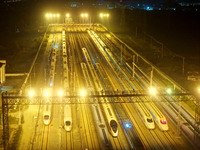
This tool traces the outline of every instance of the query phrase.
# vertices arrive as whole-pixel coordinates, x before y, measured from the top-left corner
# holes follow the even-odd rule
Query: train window
[[[99,127],[101,128],[105,128],[105,125],[104,124],[100,124]]]
[[[66,121],[65,124],[66,126],[70,126],[71,124],[71,122],[70,121]]]
[[[147,122],[151,123],[152,122],[154,121],[150,118],[151,119],[147,118]]]
[[[115,120],[111,120],[110,123],[111,127],[117,127],[117,122]]]
[[[49,115],[44,115],[44,120],[49,120]]]
[[[166,124],[166,120],[162,119],[164,120],[160,120],[160,121],[162,124]]]
[[[116,132],[117,130],[117,126],[118,126],[116,121],[115,120],[111,120],[110,123],[110,125],[113,131]]]

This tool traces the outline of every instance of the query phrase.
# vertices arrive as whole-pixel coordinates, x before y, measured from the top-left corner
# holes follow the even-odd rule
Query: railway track
[[[143,144],[146,149],[177,149],[177,145],[180,144],[178,140],[174,138],[172,132],[161,132],[158,128],[154,130],[150,130],[146,129],[143,123],[139,117],[134,109],[134,104],[119,104],[120,109],[116,107],[116,104],[112,104],[112,108],[115,108],[115,114],[121,111],[125,111],[125,117],[128,118],[128,122],[132,123],[133,127],[129,129],[125,129],[125,124],[127,120],[123,120],[123,116],[121,114],[122,118],[118,123],[119,123],[120,132],[118,137],[114,138],[109,134],[113,148],[114,149],[144,149]],[[71,92],[79,91],[82,87],[86,87],[81,68],[81,63],[86,63],[82,50],[83,46],[86,48],[91,58],[94,68],[92,69],[98,71],[97,67],[95,66],[97,62],[108,72],[108,76],[106,80],[111,80],[114,82],[113,87],[109,85],[111,90],[129,90],[129,85],[127,80],[123,78],[122,73],[119,77],[119,70],[116,71],[116,66],[114,67],[114,62],[110,61],[110,62],[106,62],[105,55],[109,55],[106,53],[102,54],[100,51],[91,39],[87,32],[81,32],[75,33],[75,29],[74,31],[67,34],[69,44],[70,50],[68,57],[69,62],[70,74],[69,76]],[[88,104],[82,104],[76,106],[79,107],[77,123],[79,130],[78,132],[81,140],[80,144],[81,149],[101,149],[101,140],[97,133],[97,131],[92,113],[92,110]],[[72,127],[72,132],[67,132],[62,129],[60,130],[65,142],[63,147],[67,149],[76,149],[76,145],[74,138],[78,134],[74,135],[74,128]],[[49,135],[50,130],[50,126],[46,126],[42,125],[42,132],[40,144],[39,149],[49,149],[48,144],[50,141]],[[112,48],[114,53],[111,57],[115,57],[116,62],[120,61],[120,56],[116,54],[120,52],[120,45],[117,46],[111,41],[102,33],[100,33],[103,40],[101,40],[110,47]],[[144,87],[140,87],[137,83],[132,82],[132,83],[136,89],[141,89]],[[119,65],[125,73],[131,76],[130,72],[126,71],[125,67]],[[95,78],[90,80],[95,88]],[[84,97],[83,99],[78,99],[78,101],[84,101]],[[131,144],[129,145],[128,144],[129,139]],[[133,147],[129,146],[132,144],[135,146]],[[109,66],[109,63],[111,63],[112,67]],[[116,52],[113,50],[117,48]],[[51,130],[55,130],[52,127]],[[102,81],[103,83],[102,79],[98,79]],[[124,138],[126,140],[124,143]],[[124,137],[127,136],[127,139]],[[120,115],[118,114],[118,118]],[[91,72],[90,75],[91,78]]]
[[[42,138],[40,150],[47,150],[48,148],[48,144],[49,140],[48,142],[49,138],[49,129],[50,129],[49,125],[47,126],[44,125],[43,128]]]
[[[72,132],[66,132],[66,150],[73,150],[74,149],[73,140],[73,136]]]

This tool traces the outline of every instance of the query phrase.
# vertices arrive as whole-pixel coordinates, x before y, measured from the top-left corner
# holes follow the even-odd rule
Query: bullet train
[[[65,31],[63,29],[62,34],[63,35],[65,35]]]
[[[49,78],[49,85],[52,86],[53,86],[54,80],[54,76],[56,61],[56,47],[54,47],[50,55],[50,59],[51,57],[50,61],[50,65]]]
[[[113,137],[117,137],[118,135],[118,126],[116,118],[114,113],[110,104],[104,104],[102,105],[103,109],[104,114],[105,112],[105,116],[108,126],[108,128],[110,132]]]
[[[101,145],[101,149],[103,149],[107,150],[112,149],[111,141],[110,140],[108,131],[103,117],[102,112],[98,103],[90,105],[92,111],[93,117],[96,127],[98,134],[100,138],[101,142],[100,147]],[[84,77],[86,80],[87,87],[88,89],[92,89],[92,85],[91,78],[90,79],[89,74],[85,63],[81,63],[81,67],[83,72]],[[97,102],[96,98],[95,100],[94,98],[94,102]]]
[[[136,109],[137,112],[147,128],[148,129],[153,130],[151,129],[155,129],[155,124],[152,116],[148,109],[146,107],[143,103],[135,103],[134,105]]]
[[[53,50],[53,54],[56,55],[56,47],[54,47]]]
[[[64,42],[62,43],[63,49],[66,49],[66,42]]]
[[[66,56],[67,54],[66,47],[65,36],[63,36],[62,48],[63,52],[63,56]]]
[[[51,112],[52,108],[51,107],[53,106],[49,105],[44,105],[43,116],[43,120],[45,125],[49,125],[51,121]]]
[[[146,105],[152,115],[155,122],[162,132],[163,131],[168,131],[169,129],[166,118],[165,117],[163,114],[157,107],[154,103],[150,102],[148,103],[146,103]]]
[[[65,105],[64,108],[64,129],[67,131],[71,131],[72,127],[72,117],[71,106],[69,105]]]
[[[62,31],[62,38],[63,36],[62,40],[65,41],[65,31]]]
[[[105,150],[109,149],[113,149],[111,143],[109,136],[109,134],[107,130],[106,126],[101,110],[99,106],[99,104],[92,104],[91,106],[92,110],[95,123],[96,123],[97,131],[99,135],[100,136],[102,149],[106,149]]]
[[[67,54],[66,48],[67,47],[63,48],[63,56],[66,56]]]

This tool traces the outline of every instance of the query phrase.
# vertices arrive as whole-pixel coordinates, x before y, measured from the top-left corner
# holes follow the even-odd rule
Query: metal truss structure
[[[153,96],[149,94],[139,94],[135,93],[131,94],[127,94],[123,92],[107,92],[109,93],[103,92],[95,92],[98,94],[91,95],[87,95],[83,96],[79,95],[69,96],[53,96],[49,97],[39,96],[32,97],[26,96],[19,96],[14,94],[6,93],[2,93],[1,96],[2,104],[3,124],[3,130],[4,148],[5,150],[9,149],[9,125],[8,116],[9,108],[13,106],[14,105],[43,105],[52,104],[56,105],[65,104],[92,104],[96,103],[100,104],[107,103],[136,103],[140,102],[145,103],[158,101],[156,102],[169,102],[166,100],[143,100],[137,101],[139,100],[135,97],[148,97],[152,98]],[[198,125],[200,122],[200,104],[197,100],[192,94],[188,93],[175,93],[173,94],[159,94],[155,96],[158,97],[166,97],[173,96],[174,100],[174,102],[183,101],[179,97],[183,96],[187,98],[188,101],[192,101],[196,104],[195,117],[195,121]]]

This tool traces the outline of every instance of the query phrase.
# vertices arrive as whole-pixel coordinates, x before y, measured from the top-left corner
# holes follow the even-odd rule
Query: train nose
[[[163,127],[163,131],[168,131],[169,129],[168,125],[164,125]]]
[[[111,120],[110,122],[110,126],[112,130],[114,138],[115,137],[116,137],[118,133],[118,126],[116,121],[115,120]]]
[[[148,125],[149,129],[155,129],[155,124],[153,123],[151,123]]]
[[[49,123],[48,119],[47,121],[46,119],[44,122],[45,125],[48,125]]]
[[[65,126],[65,130],[67,131],[71,131],[71,127],[69,126]]]

